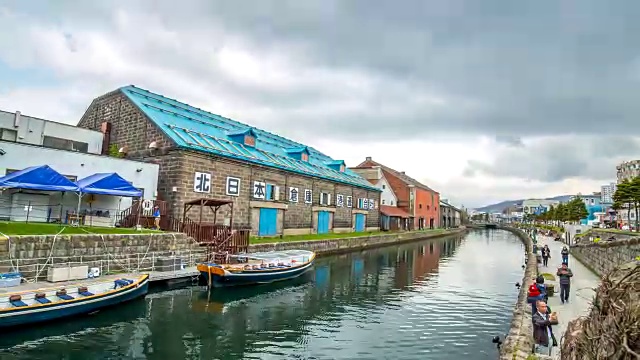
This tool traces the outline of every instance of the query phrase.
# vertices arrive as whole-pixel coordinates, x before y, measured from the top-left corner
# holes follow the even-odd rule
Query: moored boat
[[[0,327],[7,327],[24,325],[41,322],[49,321],[65,317],[91,313],[104,308],[112,306],[144,296],[148,291],[149,276],[145,274],[133,279],[106,279],[89,283],[83,283],[75,286],[69,285],[63,287],[59,286],[49,288],[0,294]]]
[[[264,252],[245,254],[241,254],[232,256],[233,262],[226,264],[204,263],[198,264],[197,269],[210,287],[220,287],[262,284],[291,279],[295,278],[303,274],[313,266],[316,255],[313,251],[299,250],[282,250],[284,251]]]

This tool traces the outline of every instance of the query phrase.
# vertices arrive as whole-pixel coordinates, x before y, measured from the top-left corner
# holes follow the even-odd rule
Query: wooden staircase
[[[161,212],[160,223],[160,229],[164,231],[183,233],[197,241],[200,246],[207,246],[207,261],[227,262],[227,256],[248,251],[250,233],[250,229],[236,228],[232,226],[220,225],[204,222],[197,222],[185,216],[179,219],[169,215],[168,208],[166,202],[159,200],[151,200],[143,201],[135,200],[130,208],[124,210],[118,215],[117,226],[131,228],[139,224],[144,228],[151,228],[155,226],[153,214],[153,207],[158,206]]]

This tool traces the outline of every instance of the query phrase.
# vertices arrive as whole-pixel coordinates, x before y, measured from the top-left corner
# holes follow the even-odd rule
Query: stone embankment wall
[[[39,273],[39,278],[46,277],[46,268],[52,265],[87,264],[91,267],[100,267],[103,273],[109,271],[121,271],[145,269],[150,269],[155,261],[164,256],[176,255],[182,257],[188,257],[193,252],[194,256],[203,256],[203,250],[192,238],[180,233],[150,233],[152,234],[106,235],[93,234],[69,235],[14,236],[7,238],[0,238],[0,272],[7,272],[17,267],[24,277],[30,278]]]
[[[622,234],[607,232],[596,232],[591,234],[600,236],[602,240],[598,243],[586,242],[582,243],[582,241],[570,248],[571,254],[583,264],[588,267],[600,277],[622,264],[635,260],[640,254],[640,236],[635,236],[628,234]],[[613,241],[605,241],[613,235],[617,239]]]
[[[107,235],[94,234],[70,235],[13,236],[8,238],[0,238],[0,273],[18,270],[26,278],[32,278],[37,275],[39,279],[45,278],[49,266],[65,266],[83,264],[100,268],[102,273],[113,272],[151,271],[149,270],[168,271],[173,269],[158,268],[162,262],[163,258],[191,265],[198,261],[204,261],[205,249],[200,246],[191,238],[181,233],[153,233],[149,234]],[[250,252],[292,249],[305,249],[315,251],[321,254],[332,254],[445,236],[462,233],[464,228],[436,233],[422,232],[411,232],[325,240],[301,241],[250,245]]]
[[[321,256],[360,250],[428,239],[443,237],[467,232],[465,228],[437,232],[421,231],[390,234],[378,234],[369,236],[351,237],[336,239],[282,242],[250,245],[249,252],[277,251],[284,250],[299,249],[313,251]]]
[[[519,229],[502,226],[498,228],[509,231],[517,235],[526,246],[526,253],[527,263],[525,267],[523,278],[517,301],[512,316],[511,326],[508,334],[504,340],[500,352],[500,360],[524,360],[529,359],[533,346],[533,330],[531,309],[531,305],[527,303],[527,294],[528,288],[537,274],[537,263],[536,257],[532,250],[533,248],[533,240],[525,233]]]

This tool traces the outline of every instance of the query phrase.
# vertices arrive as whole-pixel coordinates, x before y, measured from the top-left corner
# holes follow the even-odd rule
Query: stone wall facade
[[[300,175],[293,173],[201,153],[179,149],[132,103],[119,90],[94,99],[77,126],[100,131],[104,122],[111,123],[109,142],[126,148],[128,158],[155,162],[160,165],[158,188],[158,199],[167,202],[169,215],[177,219],[182,219],[184,202],[204,197],[224,200],[228,199],[234,201],[233,222],[236,227],[251,228],[253,236],[258,234],[260,207],[277,209],[277,235],[291,235],[317,233],[317,211],[326,211],[330,213],[329,230],[335,232],[351,232],[355,230],[355,213],[365,214],[366,230],[379,230],[379,208],[368,210],[356,208],[359,198],[373,199],[379,205],[381,192]],[[278,186],[278,195],[274,201],[257,201],[251,197],[254,180]],[[196,171],[211,174],[211,192],[204,194],[193,191]],[[240,178],[240,192],[238,196],[229,196],[226,192],[227,177]],[[353,197],[353,208],[335,206],[337,194]],[[219,225],[230,218],[229,208],[221,207],[216,218]],[[288,201],[288,190],[291,186],[299,189],[299,199],[297,203]],[[214,222],[213,212],[206,207],[201,215],[204,222]],[[320,196],[322,192],[331,194],[331,202],[329,206],[320,205]],[[313,199],[312,204],[305,204],[303,197],[305,188],[312,190]],[[191,220],[198,221],[200,217],[199,209],[194,207],[188,215]],[[157,149],[148,149],[151,142],[156,142]]]
[[[418,231],[390,234],[379,234],[368,236],[348,237],[337,239],[303,241],[256,244],[249,246],[249,252],[277,251],[299,249],[317,252],[318,256],[330,255],[347,252],[356,251],[410,242],[462,234],[466,232],[466,228],[459,228],[438,232]]]
[[[82,264],[100,268],[102,273],[113,272],[129,272],[134,270],[149,271],[153,268],[155,260],[159,257],[178,257],[186,263],[193,263],[204,260],[205,249],[197,244],[192,238],[180,233],[148,233],[146,234],[114,235],[86,234],[80,235],[65,235],[17,236],[0,239],[0,273],[9,272],[16,269],[26,278],[32,278],[39,274],[38,279],[46,277],[48,267],[57,265]]]
[[[515,305],[509,332],[504,341],[500,351],[499,359],[504,360],[528,360],[534,346],[531,306],[527,301],[527,296],[528,288],[532,283],[537,274],[537,262],[535,254],[533,252],[533,240],[525,233],[519,229],[501,226],[500,228],[511,232],[515,234],[522,240],[526,247],[526,251],[527,261],[517,301]]]
[[[580,243],[570,247],[571,256],[573,256],[599,276],[603,276],[610,271],[621,265],[635,260],[640,254],[640,237],[630,236],[631,235],[621,236],[615,233],[616,241],[603,241],[613,234],[609,232],[603,232],[598,234],[603,240],[597,243]]]

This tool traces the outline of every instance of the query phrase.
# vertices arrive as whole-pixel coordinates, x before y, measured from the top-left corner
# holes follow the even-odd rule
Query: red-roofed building
[[[382,190],[381,201],[381,214],[382,212],[382,205],[394,206],[404,211],[409,217],[409,229],[416,229],[435,228],[440,227],[440,217],[439,212],[440,196],[438,192],[405,174],[404,171],[397,171],[374,161],[368,156],[365,161],[350,170],[358,173],[370,182]],[[394,201],[388,203],[384,200]]]

